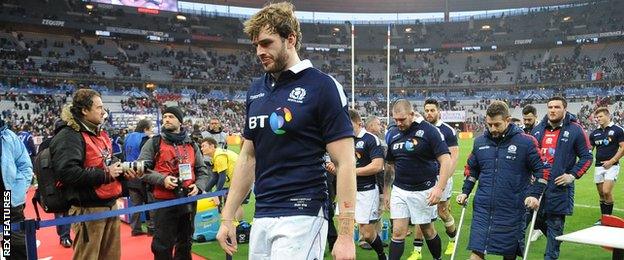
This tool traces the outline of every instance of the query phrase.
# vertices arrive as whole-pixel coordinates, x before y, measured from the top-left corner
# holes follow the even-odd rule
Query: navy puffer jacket
[[[518,127],[510,123],[506,132],[501,138],[493,138],[488,131],[476,139],[465,169],[466,178],[462,190],[463,194],[470,194],[477,180],[479,184],[473,200],[473,218],[468,249],[486,254],[513,255],[521,253],[523,245],[526,209],[524,203],[525,198],[530,195],[538,199],[544,191],[549,174],[549,165],[543,163],[538,151],[536,138],[526,134]],[[531,176],[535,177],[536,181],[531,184]]]

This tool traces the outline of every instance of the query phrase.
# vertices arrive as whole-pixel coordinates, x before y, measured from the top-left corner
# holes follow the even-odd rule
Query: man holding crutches
[[[486,254],[502,255],[504,259],[516,259],[516,255],[522,255],[522,249],[524,245],[525,214],[526,208],[535,209],[539,206],[539,200],[545,188],[549,175],[549,165],[543,163],[539,153],[536,139],[529,135],[524,134],[520,128],[510,122],[510,115],[508,106],[503,101],[493,101],[486,111],[486,119],[487,129],[483,135],[475,139],[473,150],[469,157],[465,171],[466,178],[462,188],[462,194],[457,196],[457,202],[463,206],[466,202],[478,179],[479,183],[473,202],[473,217],[468,248],[472,252],[470,259],[484,259]],[[531,176],[535,177],[535,181],[531,183]]]

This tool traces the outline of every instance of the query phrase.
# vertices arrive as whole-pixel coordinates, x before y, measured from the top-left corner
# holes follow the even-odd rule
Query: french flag
[[[601,72],[603,71],[596,71],[592,73],[590,73],[589,78],[591,81],[595,81],[602,80],[603,73]]]

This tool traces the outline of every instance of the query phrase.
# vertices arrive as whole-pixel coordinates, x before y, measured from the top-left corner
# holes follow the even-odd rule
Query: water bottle
[[[354,226],[354,240],[355,242],[359,241],[359,225],[356,223]]]
[[[389,238],[389,224],[388,220],[384,219],[383,222],[382,228],[382,232],[381,237],[382,241],[387,241]]]

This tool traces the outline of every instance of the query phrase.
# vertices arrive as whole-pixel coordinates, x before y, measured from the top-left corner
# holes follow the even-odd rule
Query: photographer
[[[199,148],[192,142],[190,136],[181,126],[184,116],[179,107],[167,107],[163,112],[162,118],[163,122],[162,132],[160,136],[153,137],[145,143],[139,156],[139,161],[153,161],[154,172],[143,175],[142,179],[153,186],[153,195],[156,201],[163,201],[188,196],[194,196],[205,191],[209,178],[208,171]],[[154,222],[155,232],[151,247],[155,259],[191,259],[191,237],[194,231],[194,216],[196,212],[196,202],[191,204],[181,205],[155,210]],[[175,257],[173,254],[175,245]]]
[[[113,210],[117,209],[116,200],[122,193],[122,187],[119,179],[123,176],[130,179],[135,178],[134,172],[129,172],[123,175],[121,162],[113,162],[111,141],[107,133],[101,130],[100,126],[104,120],[104,109],[100,93],[90,89],[80,89],[74,93],[72,104],[63,109],[61,117],[66,126],[62,127],[50,144],[53,171],[60,174],[60,178],[65,195],[72,205],[67,215],[84,215]],[[73,259],[120,259],[120,225],[119,216],[92,221],[72,224],[72,228],[75,232]]]

